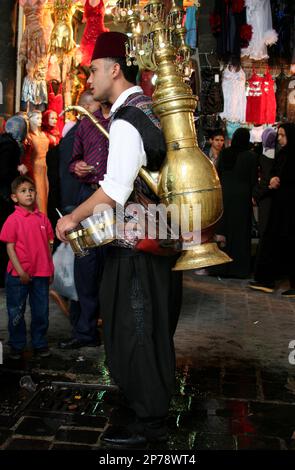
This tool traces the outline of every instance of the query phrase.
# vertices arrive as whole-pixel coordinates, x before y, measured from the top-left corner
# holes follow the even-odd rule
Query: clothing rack
[[[286,63],[271,65],[268,63],[268,59],[264,59],[257,61],[253,60],[248,57],[241,57],[241,65],[246,75],[247,80],[251,76],[254,68],[255,68],[257,74],[262,76],[265,72],[266,68],[268,68],[273,78],[276,78],[282,71],[287,77],[292,76],[292,73],[290,71],[290,64],[284,64]]]
[[[214,50],[210,51],[212,52],[199,52],[200,60],[200,65],[201,69],[209,68],[210,69],[220,69],[220,63],[216,55]],[[214,59],[215,63],[210,62],[209,58],[211,57]],[[203,57],[203,59],[204,57],[203,64],[201,58]]]

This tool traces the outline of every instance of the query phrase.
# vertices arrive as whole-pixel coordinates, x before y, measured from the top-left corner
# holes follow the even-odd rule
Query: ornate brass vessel
[[[130,59],[135,59],[141,67],[156,70],[157,76],[156,88],[153,97],[153,107],[155,114],[159,117],[167,146],[166,160],[160,170],[157,180],[142,167],[140,174],[149,186],[166,206],[174,203],[180,208],[184,205],[189,206],[191,215],[189,226],[190,231],[194,231],[193,208],[201,205],[201,217],[202,243],[184,250],[173,270],[195,269],[228,262],[232,260],[217,247],[216,243],[210,242],[214,233],[214,227],[222,214],[222,192],[218,176],[214,166],[204,154],[198,146],[193,113],[196,107],[197,100],[188,84],[184,80],[185,74],[189,72],[189,48],[185,44],[184,37],[185,31],[182,25],[183,11],[172,2],[171,11],[165,17],[163,3],[159,0],[152,0],[144,7],[144,16],[135,3],[131,0],[127,8],[127,14],[120,17],[126,18],[127,24],[132,33],[129,47],[127,51]],[[145,36],[141,32],[143,18],[147,24]],[[125,4],[129,1],[123,0]]]
[[[214,227],[222,214],[222,192],[218,176],[214,166],[198,146],[193,113],[198,102],[190,87],[185,81],[185,74],[189,74],[189,49],[184,40],[185,31],[182,25],[183,11],[172,2],[172,7],[164,22],[164,8],[161,0],[151,0],[142,11],[134,0],[120,0],[116,14],[117,22],[125,21],[132,34],[129,44],[126,48],[127,56],[127,64],[135,60],[140,67],[156,71],[157,75],[156,89],[153,95],[153,107],[155,114],[159,117],[167,146],[166,158],[157,176],[142,168],[139,174],[158,197],[160,202],[168,206],[172,204],[176,205],[181,213],[181,208],[185,206],[189,212],[189,223],[188,231],[193,239],[200,239],[202,243],[185,243],[182,253],[173,270],[196,269],[229,262],[231,259],[212,242]],[[107,133],[92,115],[79,106],[69,106],[67,110],[75,109],[86,116],[108,137]],[[195,234],[195,207],[201,207],[201,233]]]

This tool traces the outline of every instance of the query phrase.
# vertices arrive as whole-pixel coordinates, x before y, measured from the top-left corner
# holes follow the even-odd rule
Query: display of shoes
[[[282,292],[281,294],[283,297],[290,298],[295,298],[295,289],[289,289],[287,290]]]
[[[59,307],[63,313],[67,316],[69,316],[69,302],[64,299],[58,292],[52,289],[50,289],[49,294],[50,296]]]
[[[58,345],[60,349],[68,350],[66,349],[79,349],[83,347],[97,347],[101,345],[101,344],[100,340],[95,341],[91,342],[82,342],[75,338],[70,338],[70,339],[59,342],[60,343]]]
[[[274,285],[270,284],[268,285],[260,283],[256,281],[251,281],[250,283],[249,281],[248,287],[254,290],[258,290],[266,293],[270,293],[274,292]]]

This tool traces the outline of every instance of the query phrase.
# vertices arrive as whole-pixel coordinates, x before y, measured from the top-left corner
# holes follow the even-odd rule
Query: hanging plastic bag
[[[51,289],[55,290],[61,295],[71,300],[77,301],[78,299],[77,291],[76,291],[74,279],[74,254],[69,244],[61,243],[53,255],[53,261],[55,270],[54,275],[54,280]]]

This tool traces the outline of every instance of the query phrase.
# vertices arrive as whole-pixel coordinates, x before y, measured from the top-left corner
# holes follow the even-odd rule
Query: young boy
[[[214,130],[211,134],[209,140],[209,144],[210,146],[205,149],[204,150],[205,153],[209,158],[214,165],[217,166],[218,160],[220,153],[224,146],[225,140],[224,134],[222,130]]]
[[[0,240],[6,243],[9,260],[6,276],[6,293],[8,317],[9,341],[11,348],[10,358],[17,360],[21,358],[21,354],[26,345],[26,326],[24,316],[27,296],[29,296],[31,311],[31,329],[32,345],[35,353],[42,357],[48,357],[50,353],[47,342],[46,335],[48,327],[49,299],[48,295],[50,279],[53,275],[54,270],[51,253],[50,246],[54,238],[52,227],[47,217],[36,208],[36,189],[33,181],[28,176],[19,176],[12,183],[11,188],[12,192],[11,197],[16,205],[14,213],[7,218],[0,233]]]

